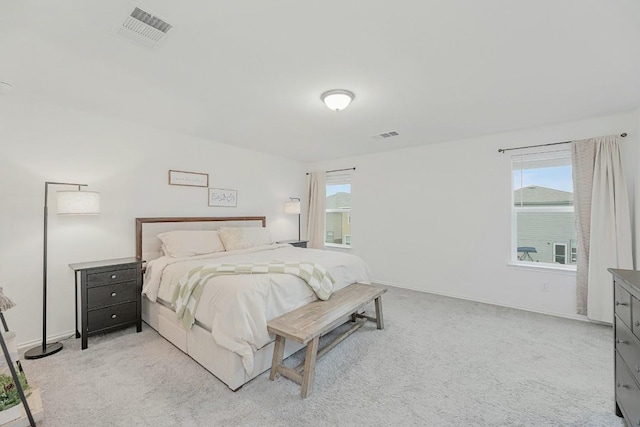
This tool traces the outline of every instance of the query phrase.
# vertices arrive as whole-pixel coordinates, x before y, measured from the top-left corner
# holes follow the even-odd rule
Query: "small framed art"
[[[208,187],[209,183],[209,178],[208,174],[174,170],[169,170],[168,181],[169,185],[189,186],[204,187]]]
[[[237,207],[237,190],[223,189],[209,188],[209,194],[208,203],[210,207]]]

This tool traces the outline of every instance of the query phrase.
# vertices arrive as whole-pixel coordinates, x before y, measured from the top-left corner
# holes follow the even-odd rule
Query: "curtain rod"
[[[498,153],[503,153],[507,151],[523,149],[529,148],[540,147],[558,145],[570,143],[575,142],[573,141],[563,141],[565,142],[560,142],[544,144],[527,146],[511,148],[503,149],[498,149]],[[623,133],[619,135],[623,138],[627,136],[627,133]]]
[[[350,168],[348,168],[332,170],[325,171],[326,173],[342,171],[352,170],[356,170],[356,168],[354,167]],[[307,175],[311,174],[307,172],[306,175]]]

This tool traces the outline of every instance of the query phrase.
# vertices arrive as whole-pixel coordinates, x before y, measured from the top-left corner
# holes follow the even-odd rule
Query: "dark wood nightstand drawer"
[[[618,284],[616,282],[615,287],[615,305],[614,307],[616,315],[630,328],[632,327],[631,322],[631,296],[629,292],[628,292]]]
[[[88,289],[88,294],[87,309],[92,310],[98,308],[114,305],[125,302],[136,300],[137,285],[136,281],[131,281],[96,287]]]
[[[622,358],[619,354],[616,354],[616,396],[627,420],[632,426],[640,425],[640,390],[633,378]]]
[[[105,329],[126,323],[131,323],[135,321],[137,316],[136,309],[136,302],[130,302],[110,307],[94,310],[88,312],[88,332],[93,332]]]
[[[118,270],[113,270],[105,272],[87,274],[87,287],[92,287],[105,285],[113,283],[117,283],[127,281],[136,280],[137,268],[132,268],[128,269]]]

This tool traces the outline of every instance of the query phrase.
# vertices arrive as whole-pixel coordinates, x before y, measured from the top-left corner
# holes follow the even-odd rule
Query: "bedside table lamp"
[[[298,241],[301,237],[300,226],[301,202],[301,198],[291,198],[290,196],[290,201],[284,203],[284,214],[298,214]]]
[[[41,346],[35,347],[25,352],[25,359],[35,359],[45,357],[58,352],[63,348],[62,343],[46,344],[47,302],[47,239],[48,209],[48,189],[49,185],[77,186],[79,189],[72,191],[61,191],[57,193],[57,208],[58,214],[68,214],[91,215],[99,214],[100,209],[99,196],[98,192],[81,191],[81,187],[86,187],[86,184],[67,183],[57,182],[45,182],[44,209],[44,233],[43,256],[43,334]]]

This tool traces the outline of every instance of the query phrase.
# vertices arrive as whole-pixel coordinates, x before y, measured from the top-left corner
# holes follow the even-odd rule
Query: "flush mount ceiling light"
[[[353,93],[347,90],[338,89],[336,90],[331,90],[326,92],[321,95],[321,100],[325,103],[328,108],[335,111],[339,111],[344,109],[348,107],[351,102],[355,97]]]

